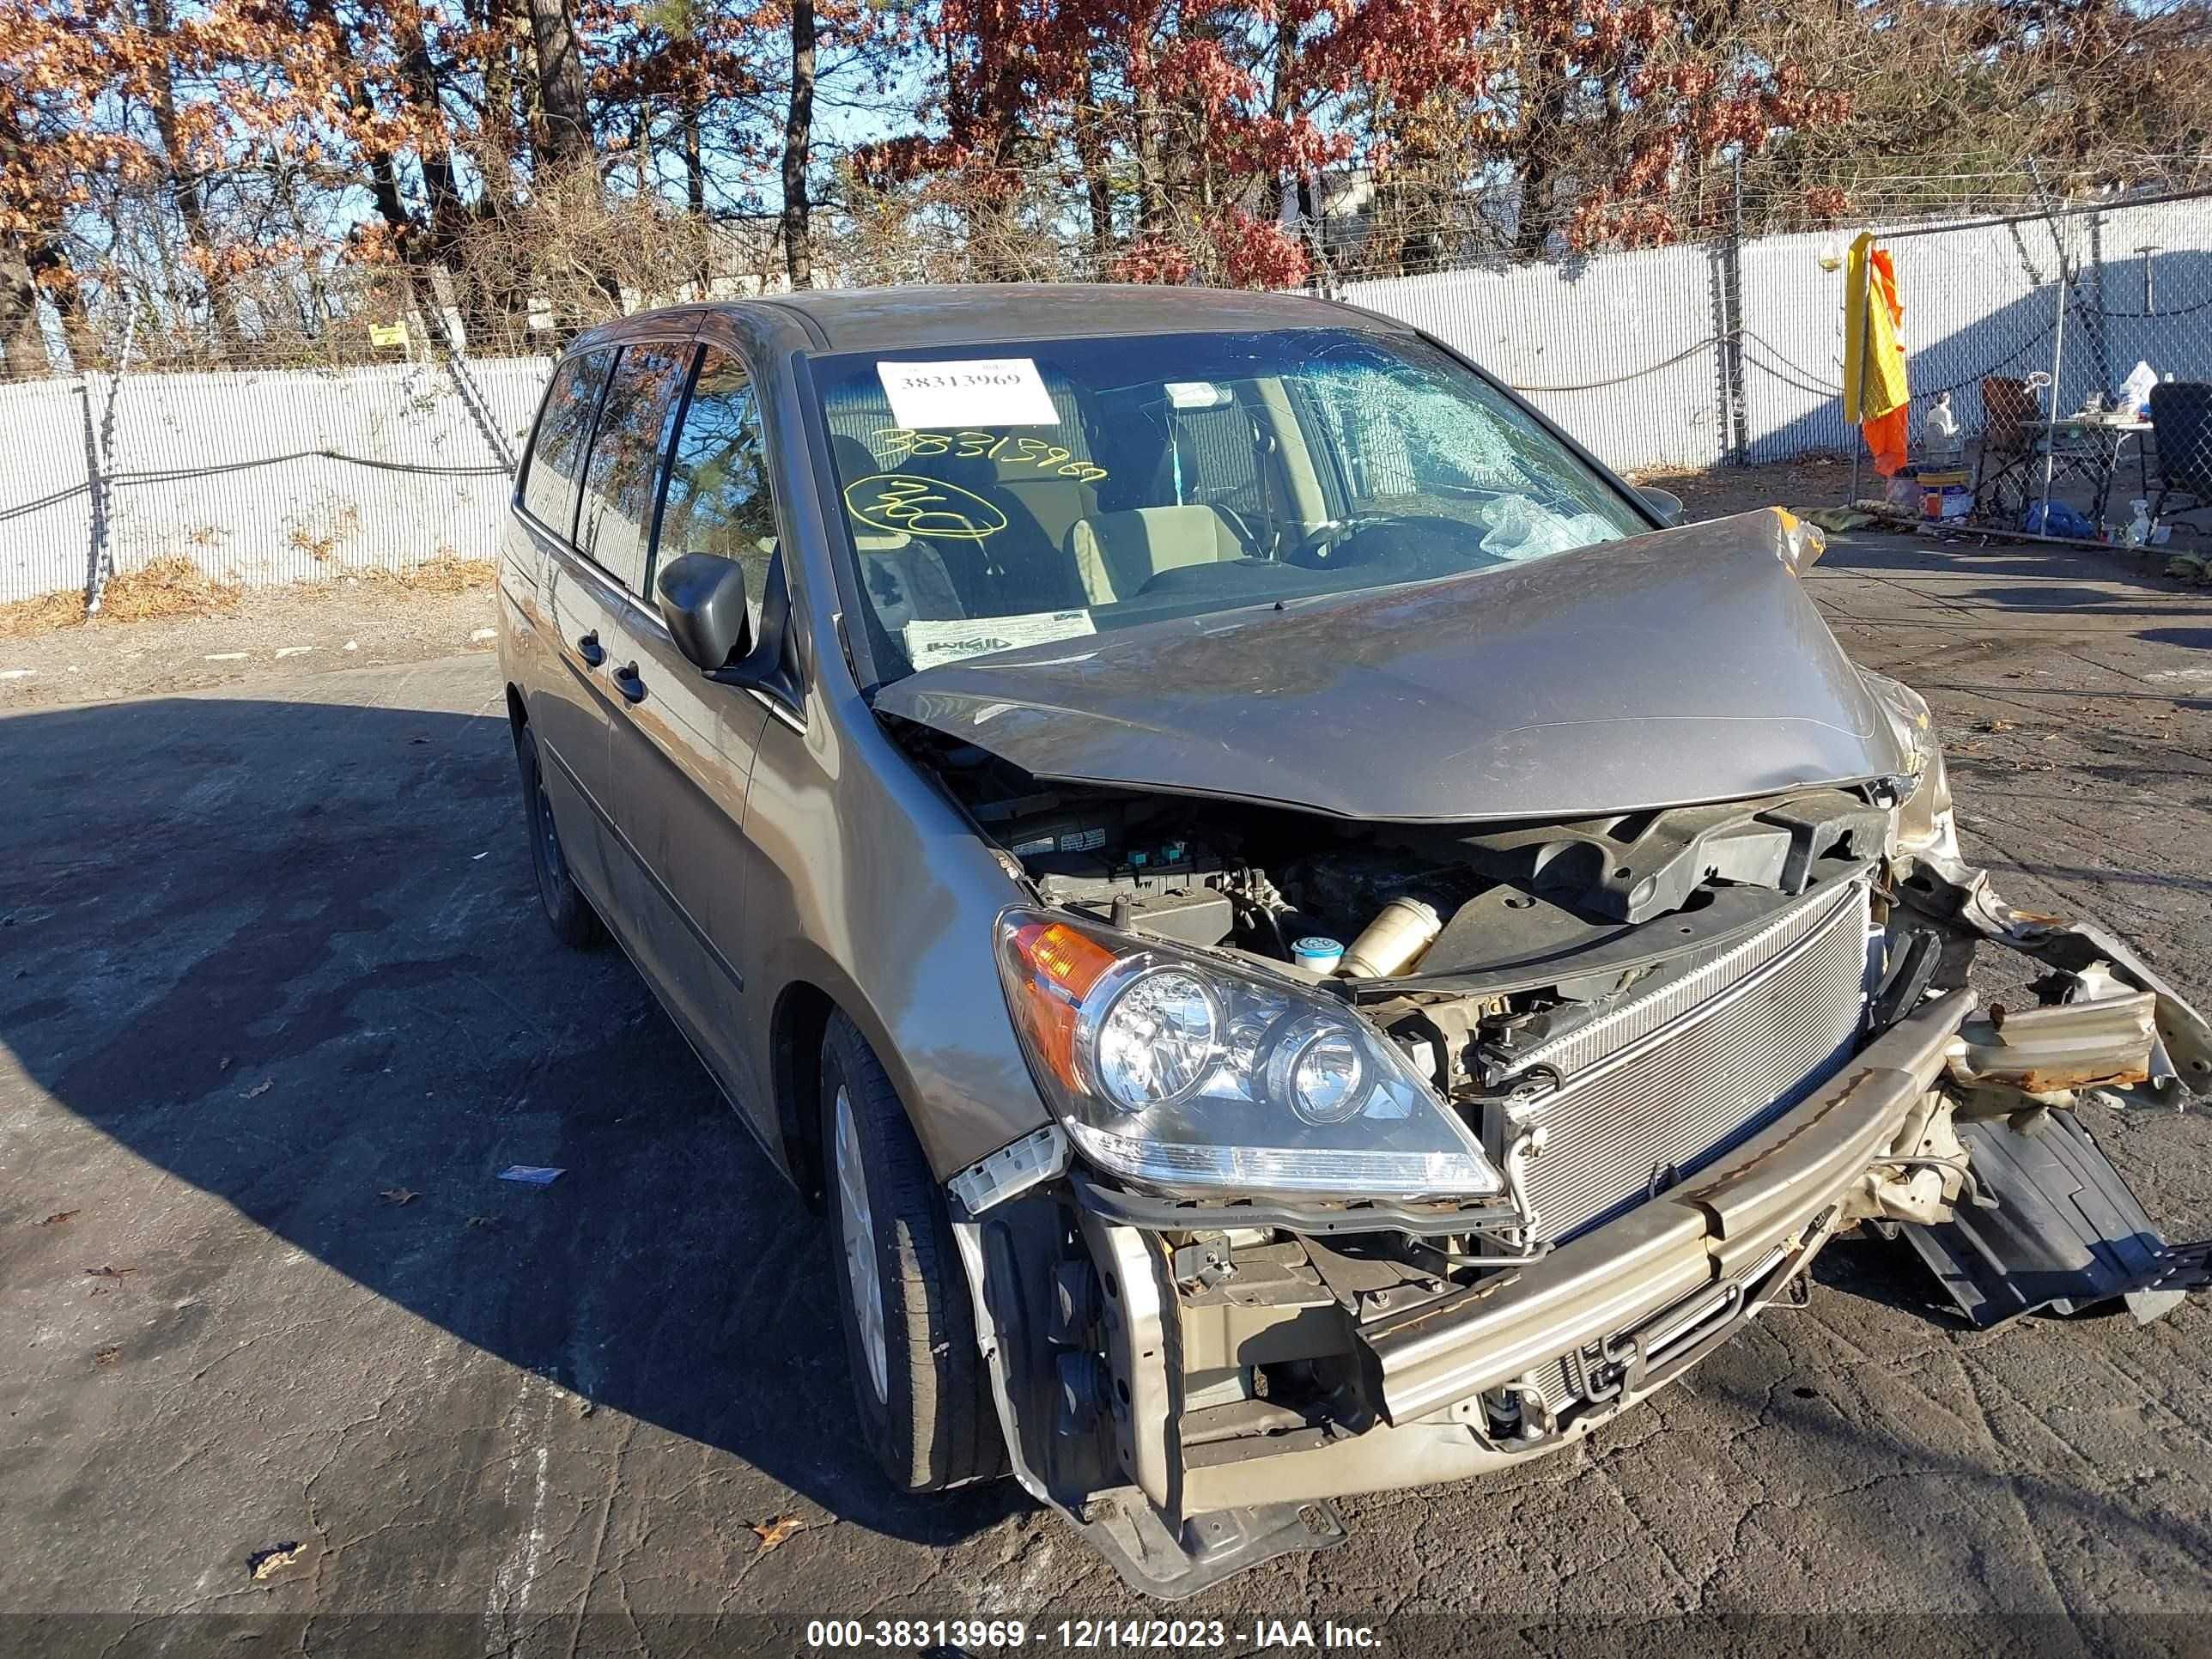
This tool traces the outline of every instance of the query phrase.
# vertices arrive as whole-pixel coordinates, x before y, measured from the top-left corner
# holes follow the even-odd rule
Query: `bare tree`
[[[817,67],[817,25],[813,0],[791,0],[790,39],[792,58],[791,82],[781,162],[782,191],[781,224],[789,281],[793,290],[810,289],[812,281],[808,163],[811,149]]]
[[[541,106],[544,120],[544,159],[550,170],[561,173],[592,161],[593,152],[586,106],[585,82],[576,35],[567,0],[528,0]]]

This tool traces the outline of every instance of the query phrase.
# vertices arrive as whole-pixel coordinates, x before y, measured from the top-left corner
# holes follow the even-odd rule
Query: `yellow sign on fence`
[[[373,348],[404,347],[408,343],[408,333],[406,325],[403,321],[386,325],[372,324],[369,328],[369,337]]]

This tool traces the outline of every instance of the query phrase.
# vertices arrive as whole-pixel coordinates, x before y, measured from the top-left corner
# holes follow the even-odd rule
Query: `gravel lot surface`
[[[128,623],[98,621],[20,638],[0,638],[0,708],[98,701],[216,688],[271,677],[291,680],[329,672],[493,649],[494,595],[489,586],[448,595],[398,591],[339,577],[324,583],[243,592],[234,608],[219,613]]]
[[[0,767],[16,808],[0,828],[0,1650],[793,1651],[795,1623],[814,1616],[1027,1618],[1159,1614],[1009,1484],[924,1503],[887,1496],[850,1435],[826,1232],[773,1176],[622,958],[561,952],[536,912],[493,660],[482,653],[307,674],[274,659],[214,694],[14,711],[0,720]],[[1848,1240],[1823,1257],[1809,1309],[1770,1315],[1673,1389],[1572,1450],[1506,1479],[1349,1501],[1346,1547],[1270,1564],[1172,1612],[1224,1620],[1230,1652],[1263,1648],[1255,1618],[1380,1624],[1397,1652],[1553,1650],[1567,1620],[1596,1652],[1723,1645],[1820,1652],[2202,1650],[2212,1625],[2212,1322],[2198,1303],[2147,1328],[2115,1317],[1962,1333],[1902,1245]],[[2017,902],[2106,920],[2203,1005],[2212,999],[2212,599],[2112,557],[1858,538],[1839,540],[1809,580],[1851,651],[1923,690],[1942,720],[1967,843]],[[2212,1232],[2212,1121],[2197,1113],[2094,1125],[2172,1238]],[[567,1170],[543,1189],[494,1179],[516,1163]],[[1766,1616],[1768,1623],[1682,1627],[1678,1615]]]

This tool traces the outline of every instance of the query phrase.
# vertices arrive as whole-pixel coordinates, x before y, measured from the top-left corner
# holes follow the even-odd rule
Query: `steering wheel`
[[[1333,544],[1368,525],[1381,521],[1376,514],[1327,520],[1304,533],[1284,556],[1285,562],[1306,566],[1327,563]]]

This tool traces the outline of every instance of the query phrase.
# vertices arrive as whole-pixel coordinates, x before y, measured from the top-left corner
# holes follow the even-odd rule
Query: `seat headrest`
[[[832,457],[840,478],[841,487],[882,471],[881,466],[866,444],[858,438],[844,433],[832,433],[830,441]]]

